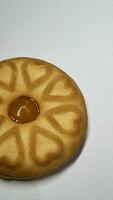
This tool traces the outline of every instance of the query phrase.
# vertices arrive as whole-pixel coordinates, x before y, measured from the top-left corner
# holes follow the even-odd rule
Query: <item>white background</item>
[[[72,77],[76,80],[82,90],[86,100],[88,109],[89,122],[88,137],[84,148],[81,154],[77,160],[59,173],[41,180],[24,182],[0,180],[0,200],[74,200],[113,200],[113,0],[29,0],[0,0],[0,60],[12,57],[23,56],[29,56],[44,59],[59,66]]]

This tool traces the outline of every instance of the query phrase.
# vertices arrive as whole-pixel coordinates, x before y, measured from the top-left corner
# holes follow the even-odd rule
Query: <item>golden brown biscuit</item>
[[[27,179],[34,178],[46,175],[56,170],[77,153],[85,138],[85,134],[87,123],[87,114],[84,99],[76,83],[66,74],[61,70],[55,66],[42,60],[29,58],[15,58],[0,62],[0,177],[15,179]]]

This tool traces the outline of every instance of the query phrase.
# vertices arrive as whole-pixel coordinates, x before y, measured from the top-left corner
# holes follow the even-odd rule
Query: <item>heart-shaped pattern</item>
[[[63,102],[69,102],[67,101],[71,100],[76,97],[77,93],[76,89],[75,91],[75,86],[74,88],[71,82],[70,84],[70,82],[65,76],[61,75],[56,77],[51,81],[50,81],[43,93],[42,97],[40,98],[44,101],[48,101]],[[51,92],[54,91],[55,86],[60,82],[62,82],[61,88],[60,89],[57,94],[54,95],[54,93],[52,96]],[[64,89],[66,89],[66,91],[69,91],[69,94],[67,95],[64,94]],[[61,95],[61,93],[62,89],[63,91]],[[55,91],[56,93],[56,90]]]
[[[16,127],[14,127],[12,128],[4,134],[0,136],[0,147],[1,151],[0,153],[2,153],[2,156],[0,156],[0,164],[1,166],[5,166],[10,168],[11,167],[20,167],[22,164],[24,157],[24,153],[23,144],[19,133],[19,129]],[[8,152],[7,151],[7,144],[10,151],[11,151],[12,145],[11,147],[12,143],[11,144],[12,140],[15,140],[15,151],[16,151],[18,155],[16,159],[13,157],[12,159],[13,154]],[[3,151],[5,151],[7,152],[2,152],[4,148],[3,149],[4,144],[6,149]],[[8,153],[8,155],[6,154]]]
[[[9,83],[6,83],[2,80],[0,80],[0,88],[2,88],[10,92],[14,92],[16,83],[17,72],[17,68],[14,63],[10,61],[5,62],[1,61],[3,62],[0,62],[0,70],[4,68],[5,67],[9,67],[11,71],[11,75]],[[7,70],[5,70],[6,72],[7,74]],[[8,77],[8,74],[7,75]]]
[[[47,81],[51,74],[52,68],[50,66],[45,63],[46,64],[41,64],[41,62],[37,60],[32,61],[30,60],[28,61],[27,61],[23,64],[22,69],[22,73],[23,79],[27,88],[31,90],[32,90],[39,87],[42,83],[43,84],[44,81]],[[33,66],[33,68],[36,67],[35,70],[36,71],[35,75],[35,79],[36,80],[32,81],[29,74],[29,68],[30,64],[32,68]],[[43,72],[41,76],[40,74],[39,76],[39,68],[43,68],[40,71],[43,71],[44,69],[44,74]],[[37,75],[37,79],[36,77]]]
[[[57,129],[60,133],[67,134],[77,134],[80,130],[82,118],[80,110],[75,106],[70,104],[61,106],[51,109],[44,113],[45,115],[45,116],[52,126]],[[75,114],[75,118],[73,120],[73,128],[67,130],[66,128],[61,126],[60,122],[59,122],[55,119],[55,115],[56,115],[60,114],[59,115],[63,113],[67,113],[69,112],[73,112]]]
[[[52,161],[53,160],[57,158],[62,154],[63,150],[63,144],[60,138],[56,135],[40,127],[35,126],[31,128],[33,129],[31,131],[30,146],[30,153],[32,158],[34,162],[40,165],[47,165],[51,163]],[[54,152],[52,148],[51,150],[51,146],[49,146],[48,147],[50,147],[46,149],[44,153],[43,159],[41,159],[38,155],[38,151],[40,152],[38,148],[39,148],[38,143],[39,137],[37,136],[41,135],[43,139],[44,138],[48,140],[49,141],[50,139],[50,144],[53,143],[53,145],[57,146],[57,150],[55,151]],[[47,145],[47,141],[46,144]],[[47,146],[45,147],[46,148]]]

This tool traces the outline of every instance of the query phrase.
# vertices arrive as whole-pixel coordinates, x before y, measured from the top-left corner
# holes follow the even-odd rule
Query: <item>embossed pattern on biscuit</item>
[[[46,62],[40,60],[28,58],[17,58],[0,62],[0,174],[5,176],[5,173],[14,178],[27,178],[31,177],[31,171],[33,176],[41,176],[52,171],[69,159],[77,150],[80,145],[77,141],[82,141],[82,131],[84,135],[85,126],[84,119],[86,116],[85,104],[77,86],[73,85],[70,79],[61,70]],[[24,124],[18,123],[10,118],[8,114],[8,107],[12,101],[21,96],[31,97],[36,101],[39,107],[39,113],[34,120]],[[22,108],[23,112],[26,116],[25,112],[29,112],[24,105]],[[12,167],[15,169],[14,175],[11,171]],[[80,139],[76,141],[76,135]],[[5,171],[3,175],[2,173],[3,167]],[[20,109],[17,113],[17,116],[20,112]]]
[[[33,160],[37,163],[42,165],[46,165],[50,163],[48,162],[51,162],[51,160],[55,159],[62,154],[63,148],[63,144],[61,140],[60,140],[58,136],[52,133],[51,132],[39,127],[32,127],[31,139],[30,146],[31,150],[30,152]],[[42,139],[38,139],[41,135]],[[44,146],[46,146],[46,150],[45,151]],[[40,148],[40,152],[39,150]]]
[[[17,69],[15,65],[10,61],[6,61],[8,62],[4,62],[0,63],[0,88],[2,88],[10,92],[13,92],[15,88],[17,73]]]
[[[61,106],[51,109],[45,113],[45,115],[46,117],[53,127],[54,127],[60,132],[64,134],[75,134],[79,132],[80,130],[80,123],[82,119],[81,117],[81,113],[79,109],[77,107],[70,104],[62,106]],[[71,121],[72,123],[72,128],[67,129],[65,128],[66,124],[67,124]],[[69,118],[69,114],[68,115],[66,119],[65,119],[65,113],[66,113],[70,113],[69,112],[74,114],[71,118],[70,120]],[[58,120],[53,116],[55,115],[59,115],[60,117],[60,119]],[[62,117],[62,116],[63,113],[64,117]],[[62,118],[63,118],[63,120],[62,122]],[[61,124],[62,123],[62,126]]]
[[[75,93],[75,90],[72,84],[70,84],[69,80],[63,75],[61,75],[54,78],[54,79],[50,81],[50,82],[43,93],[42,98],[42,100],[47,101],[58,101],[62,102],[60,101],[66,102],[70,100],[71,100],[76,97],[77,90]]]
[[[27,88],[29,89],[33,89],[32,90],[40,86],[47,78],[47,77],[51,75],[51,68],[50,66],[41,64],[37,61],[36,60],[32,61],[31,60],[26,62],[25,62],[22,68],[22,75]],[[37,68],[37,70],[36,68],[34,72],[34,69],[32,74],[32,67]]]
[[[19,129],[15,127],[11,129],[5,133],[0,137],[0,164],[3,165],[10,167],[17,167],[23,164],[22,163],[22,162],[24,158],[24,154],[23,145],[19,132]],[[8,147],[8,152],[7,150]],[[17,154],[16,156],[14,155]]]

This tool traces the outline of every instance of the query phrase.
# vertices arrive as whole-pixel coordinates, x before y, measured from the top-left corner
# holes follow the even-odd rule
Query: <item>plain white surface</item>
[[[9,0],[0,0],[0,60],[12,57],[23,56],[29,56],[44,59],[59,66],[72,77],[76,80],[83,92],[87,103],[89,119],[89,125],[88,138],[85,146],[77,161],[61,172],[45,179],[27,182],[9,181],[0,180],[0,200],[54,200],[105,200],[113,200],[113,1],[111,0],[31,0]]]

